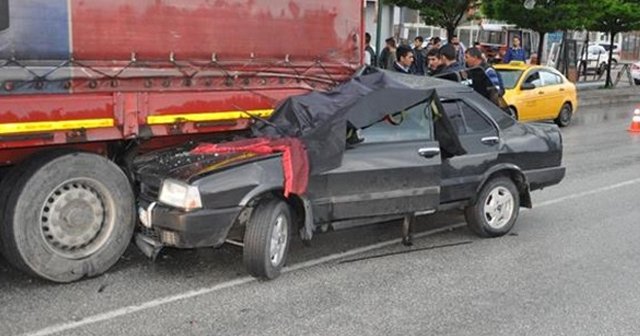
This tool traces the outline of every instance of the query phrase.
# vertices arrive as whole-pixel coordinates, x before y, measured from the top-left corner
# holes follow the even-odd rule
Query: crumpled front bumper
[[[202,209],[191,211],[185,211],[161,205],[155,202],[140,201],[138,205],[138,213],[141,225],[138,235],[143,236],[136,241],[141,239],[148,244],[156,246],[164,246],[181,248],[218,247],[224,243],[228,233],[243,207],[235,207],[219,209]]]

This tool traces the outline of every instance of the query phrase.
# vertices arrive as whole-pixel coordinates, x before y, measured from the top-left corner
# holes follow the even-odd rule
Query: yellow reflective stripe
[[[245,112],[239,111],[223,111],[219,112],[203,112],[199,113],[177,114],[166,115],[148,116],[147,119],[147,124],[153,125],[162,124],[170,124],[178,122],[189,122],[212,121],[220,121],[229,120],[246,119],[251,118]],[[252,115],[263,118],[269,117],[272,113],[274,109],[263,109],[259,110],[251,110],[245,111]]]
[[[0,123],[0,134],[23,133],[35,132],[54,131],[77,129],[87,129],[98,128],[113,127],[115,123],[113,118],[106,118],[102,119],[82,119],[58,121],[21,122],[19,123]]]

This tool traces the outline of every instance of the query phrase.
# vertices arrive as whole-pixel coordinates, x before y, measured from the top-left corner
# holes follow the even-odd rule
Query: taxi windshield
[[[519,79],[523,72],[523,70],[511,69],[497,69],[497,70],[502,78],[503,84],[505,89],[513,89],[516,85]]]

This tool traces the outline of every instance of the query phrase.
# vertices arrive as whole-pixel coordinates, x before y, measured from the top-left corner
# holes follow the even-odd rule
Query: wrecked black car
[[[469,87],[444,80],[378,71],[359,76],[329,92],[315,92],[290,98],[278,107],[270,119],[256,122],[252,137],[223,143],[195,143],[141,156],[135,162],[136,179],[140,181],[138,202],[141,225],[135,243],[149,256],[155,256],[162,247],[192,248],[214,246],[230,243],[242,246],[245,266],[252,276],[269,279],[277,277],[285,263],[292,236],[299,234],[303,240],[310,240],[315,232],[341,229],[394,218],[404,218],[404,242],[410,244],[413,216],[463,207],[469,228],[482,237],[497,237],[508,233],[516,222],[520,207],[531,207],[530,191],[559,183],[566,173],[562,164],[562,138],[557,126],[548,124],[520,124]]]

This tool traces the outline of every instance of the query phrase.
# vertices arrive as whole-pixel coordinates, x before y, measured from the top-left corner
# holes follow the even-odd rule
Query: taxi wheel
[[[475,203],[465,209],[465,216],[469,229],[481,237],[498,237],[507,234],[513,227],[518,217],[520,201],[518,191],[512,180],[506,177],[497,177],[488,181],[482,188]]]
[[[244,238],[243,258],[246,269],[252,276],[267,280],[275,279],[279,276],[284,265],[285,265],[290,244],[292,232],[292,218],[290,208],[284,201],[277,199],[267,199],[260,202],[253,212],[246,227]]]
[[[511,106],[509,108],[509,114],[513,119],[518,120],[518,113],[515,107]]]
[[[564,103],[556,119],[554,120],[557,125],[561,127],[565,127],[569,125],[571,123],[572,115],[572,108],[570,104],[566,103]]]

